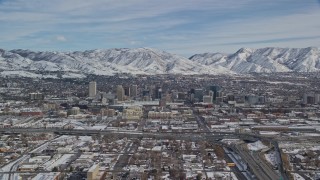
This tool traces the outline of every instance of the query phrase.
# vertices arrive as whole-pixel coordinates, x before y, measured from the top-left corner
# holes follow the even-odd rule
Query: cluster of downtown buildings
[[[299,75],[289,74],[278,75],[226,76],[181,76],[177,75],[147,76],[92,77],[85,79],[66,80],[34,79],[1,79],[0,98],[0,124],[2,131],[0,146],[1,154],[2,178],[57,179],[119,179],[124,178],[135,179],[241,179],[247,176],[258,176],[255,169],[243,158],[235,162],[234,158],[242,155],[258,153],[263,162],[263,167],[280,178],[282,173],[276,155],[278,151],[270,142],[262,138],[249,141],[245,139],[237,139],[234,134],[243,134],[273,139],[278,143],[283,160],[282,165],[289,177],[313,178],[318,176],[317,171],[320,165],[320,148],[318,143],[320,127],[319,84],[317,84],[317,75],[303,74]],[[215,135],[214,141],[203,139],[203,134]],[[244,164],[241,170],[234,164]],[[237,152],[237,148],[244,150]]]

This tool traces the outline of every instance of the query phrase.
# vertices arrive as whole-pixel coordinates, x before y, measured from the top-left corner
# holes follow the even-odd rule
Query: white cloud
[[[62,36],[63,35],[58,35],[57,37],[56,35],[56,40],[62,42],[63,42],[67,41],[66,37]]]
[[[308,12],[294,14],[283,16],[279,16],[271,18],[257,18],[253,20],[234,21],[229,23],[224,24],[219,27],[213,27],[210,25],[200,31],[195,31],[183,34],[167,36],[164,34],[159,35],[160,37],[164,36],[167,39],[162,43],[153,48],[163,48],[168,51],[188,56],[196,53],[211,52],[221,52],[232,53],[243,47],[260,48],[269,46],[280,47],[295,47],[299,48],[313,46],[320,47],[320,33],[319,28],[320,22],[316,20],[320,18],[320,11],[316,10]]]
[[[185,55],[210,51],[232,52],[244,46],[258,47],[265,46],[278,46],[282,47],[293,46],[320,46],[319,39],[310,39],[303,40],[303,37],[319,37],[320,15],[318,6],[314,11],[304,12],[300,14],[286,13],[275,16],[255,17],[254,9],[247,9],[252,12],[252,17],[241,18],[227,18],[218,23],[216,19],[233,14],[235,10],[258,6],[265,3],[277,3],[276,1],[258,0],[243,0],[239,1],[229,0],[170,0],[165,1],[153,0],[56,0],[49,1],[33,0],[5,0],[0,5],[1,40],[0,45],[23,43],[28,44],[34,43],[35,39],[50,39],[49,45],[66,45],[73,48],[82,46],[95,48],[99,45],[103,48],[107,46],[127,46],[135,47],[143,45],[166,50]],[[203,19],[191,16],[192,12],[207,12],[211,17],[197,25]],[[76,41],[72,41],[74,46],[69,46],[66,36],[70,39],[79,39]],[[62,44],[56,42],[67,42]]]
[[[130,41],[130,45],[138,45],[143,44],[139,41],[132,40],[134,41]]]
[[[240,1],[226,0],[222,1],[218,0],[172,0],[164,2],[165,1],[151,0],[89,0],[54,0],[50,1],[28,0],[29,1],[21,0],[7,0],[0,4],[0,11],[7,11],[2,13],[1,12],[0,21],[5,19],[10,20],[32,21],[37,20],[53,20],[57,17],[60,21],[64,21],[58,17],[63,17],[67,21],[71,19],[76,20],[79,18],[87,18],[92,20],[99,19],[108,19],[109,22],[115,22],[126,21],[136,19],[150,18],[174,12],[195,10],[199,11],[206,10],[211,10],[218,13],[230,9],[238,9],[254,0],[244,0]]]

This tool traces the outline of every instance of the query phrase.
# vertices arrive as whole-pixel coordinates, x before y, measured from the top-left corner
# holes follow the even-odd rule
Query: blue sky
[[[92,49],[151,47],[186,56],[197,53],[210,52],[221,52],[232,53],[242,47],[258,48],[263,47],[306,47],[313,46],[320,47],[320,0],[204,0],[49,0],[0,0],[0,48],[7,49],[19,49],[70,51]]]

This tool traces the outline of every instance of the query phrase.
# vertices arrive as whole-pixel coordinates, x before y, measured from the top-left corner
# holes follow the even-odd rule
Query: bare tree
[[[219,159],[223,159],[224,157],[224,150],[221,146],[217,145],[214,146],[214,151],[218,158]]]

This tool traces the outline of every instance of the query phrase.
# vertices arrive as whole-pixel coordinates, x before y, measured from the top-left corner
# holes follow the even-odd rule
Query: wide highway
[[[279,175],[275,175],[275,173],[265,169],[266,167],[257,157],[253,157],[244,147],[243,144],[239,144],[235,146],[235,148],[236,152],[240,154],[241,157],[244,157],[244,159],[247,163],[250,169],[256,176],[259,180],[274,180],[279,179]]]

